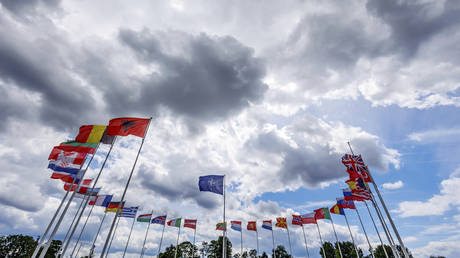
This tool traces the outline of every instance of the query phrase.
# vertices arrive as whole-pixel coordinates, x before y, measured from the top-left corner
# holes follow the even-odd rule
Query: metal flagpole
[[[161,251],[162,242],[164,234],[165,229],[166,221],[165,222],[163,225],[164,226],[162,232],[161,238],[160,241],[159,248],[157,256],[158,258]]]
[[[76,257],[78,257],[78,254],[83,244],[84,243],[80,243],[80,245],[75,256]]]
[[[192,258],[194,258],[195,248],[195,244],[196,230],[196,223],[195,226],[193,240],[193,245],[192,254]]]
[[[373,249],[370,242],[368,238],[368,236],[362,221],[359,213],[357,207],[355,210],[359,219],[361,225],[365,236],[369,246],[369,250],[372,257],[375,258],[374,256]]]
[[[359,258],[359,253],[355,242],[354,239],[352,232],[350,228],[349,224],[345,211],[344,212],[344,217],[346,221],[347,226],[349,230],[350,235],[354,246],[357,258]]]
[[[67,238],[70,232],[73,227],[75,221],[79,213],[81,208],[87,197],[86,195],[81,201],[79,207],[76,212],[70,226],[69,227],[63,241],[61,242],[63,243],[59,251],[59,256],[62,256],[62,250],[63,252],[62,246],[64,246],[66,244]]]
[[[148,131],[152,118],[153,117],[151,117],[144,133],[144,137],[142,139],[136,158],[129,176],[125,187],[122,195],[120,203],[123,204],[125,196],[131,180],[138,158],[142,148],[145,141],[145,137]],[[114,217],[107,237],[100,257],[104,257],[108,244],[111,235],[116,221],[116,217]],[[120,210],[121,206],[120,204],[117,209],[116,214],[118,214]]]
[[[179,224],[179,226],[178,233],[176,243],[175,255],[174,258],[177,258],[177,254],[179,246],[179,242],[180,230],[181,228]]]
[[[380,236],[379,232],[372,215],[369,208],[367,204],[368,203],[364,201],[365,204],[370,216],[373,223],[374,227],[376,231],[381,244],[385,254],[386,258],[390,258],[389,257],[384,246],[384,244]]]
[[[332,218],[332,216],[330,216],[331,221],[331,225],[332,225],[335,236],[337,242],[338,250],[339,248],[340,257],[343,258],[342,251],[341,252],[340,242],[339,242],[337,234],[335,228]]]
[[[322,239],[319,226],[317,221],[316,223],[320,239],[321,244],[321,248],[323,252],[324,258],[327,258],[325,253],[323,240]]]
[[[86,226],[89,218],[90,218],[91,215],[95,205],[92,205],[92,206],[83,226],[78,237],[74,247],[72,251],[71,256],[73,256],[73,254],[77,245],[79,242]]]
[[[375,198],[371,191],[371,201],[377,214],[383,228],[388,241],[389,241],[390,246],[395,257],[399,258],[400,257],[398,252],[395,246],[391,233],[387,227],[385,220],[381,213],[377,204],[375,201]]]
[[[226,255],[226,234],[227,226],[225,218],[225,194],[226,190],[225,183],[225,176],[224,174],[223,181],[223,195],[224,203],[223,216],[223,220],[225,227],[223,233],[223,240],[222,248],[223,246],[222,254],[222,258],[227,258]]]
[[[145,236],[143,244],[141,253],[140,257],[142,258],[144,256],[145,246],[146,241],[148,234],[149,228],[152,221],[151,222],[153,214],[153,209],[152,209],[150,218],[148,224],[148,225]]]
[[[125,247],[123,254],[123,258],[124,258],[126,253],[127,249],[130,239],[134,224],[136,220],[136,214],[133,219],[133,222],[131,227],[130,232],[128,236],[128,237]],[[137,212],[136,213],[137,215]]]
[[[69,207],[77,191],[73,191],[73,192],[68,201],[63,211],[54,228],[51,234],[40,255],[40,258],[44,258],[45,255],[56,233],[59,228],[61,223],[64,218]],[[77,174],[76,178],[80,178],[80,179],[77,185],[76,190],[80,187],[82,182],[84,181],[84,177],[93,159],[96,154],[100,144],[99,142],[85,169],[82,172],[81,167]],[[72,189],[75,181],[75,178],[70,188],[71,189]],[[79,177],[80,172],[81,173],[82,173],[81,177]]]
[[[302,228],[304,239],[306,249],[307,255],[308,258],[310,257],[310,256],[307,244],[306,237],[304,229],[303,224],[301,226]]]
[[[241,257],[243,254],[243,237],[242,232],[243,230],[242,227],[240,232],[241,234]]]
[[[256,228],[256,233],[257,247],[257,256],[259,253],[259,245],[258,232]]]
[[[292,248],[291,244],[290,235],[287,223],[286,222],[286,227],[288,235],[288,239],[290,251],[291,258],[292,256]]]
[[[112,150],[117,138],[117,136],[115,136],[107,153],[103,163],[95,179],[92,187],[90,191],[88,192],[92,194],[94,190],[102,172],[105,167],[105,165]],[[94,207],[93,205],[92,207],[81,230],[78,238],[71,255],[72,256],[86,226],[87,222],[91,215]],[[85,207],[84,205],[83,210],[80,215],[77,221],[77,225],[80,220],[83,213],[89,201],[90,197],[89,196],[87,201],[86,199]],[[69,243],[66,243],[62,256],[63,255],[64,255],[67,249]],[[70,241],[77,227],[75,226],[69,239],[70,243]]]
[[[93,242],[91,246],[90,253],[89,257],[92,257],[93,251],[94,253],[95,245],[96,241],[98,237],[98,235],[100,231],[104,221],[107,213],[105,212],[104,211],[104,215],[101,221],[97,232],[94,238]]]
[[[110,252],[110,250],[114,237],[116,233],[116,231],[118,227],[118,225],[120,221],[120,217],[118,216],[117,222],[115,227],[114,232],[112,235],[112,236],[107,252],[105,257],[107,257]]]
[[[405,247],[397,229],[388,210],[384,201],[381,195],[377,185],[375,182],[375,181],[367,166],[366,165],[367,172],[371,180],[375,190],[383,207],[389,221],[397,238],[398,238],[398,242],[399,242],[402,249],[405,257],[408,258],[410,257]],[[348,144],[353,155],[353,152],[350,144],[348,141]]]
[[[272,238],[273,250],[272,253],[273,251],[273,256],[276,258],[275,247],[274,235],[273,228],[272,228],[271,232],[272,230]]]

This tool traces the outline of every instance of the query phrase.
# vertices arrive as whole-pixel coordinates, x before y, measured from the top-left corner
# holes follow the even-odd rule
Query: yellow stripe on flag
[[[88,137],[87,142],[90,143],[96,143],[100,142],[100,141],[107,126],[103,125],[93,125],[93,127]]]

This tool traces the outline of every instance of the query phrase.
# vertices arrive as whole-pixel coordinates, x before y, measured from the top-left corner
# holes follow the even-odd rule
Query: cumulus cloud
[[[401,188],[404,186],[404,183],[400,180],[397,181],[392,183],[384,183],[382,186],[384,189],[393,190]]]

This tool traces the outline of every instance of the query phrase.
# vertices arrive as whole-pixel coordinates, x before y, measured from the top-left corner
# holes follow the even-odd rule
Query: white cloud
[[[411,133],[408,137],[409,140],[419,142],[427,142],[440,141],[449,140],[456,136],[460,135],[460,128],[451,128],[449,129],[444,129],[430,130],[421,132],[417,132]]]
[[[404,184],[400,179],[399,181],[397,181],[393,183],[385,183],[381,186],[385,189],[393,190],[401,188],[405,185]]]

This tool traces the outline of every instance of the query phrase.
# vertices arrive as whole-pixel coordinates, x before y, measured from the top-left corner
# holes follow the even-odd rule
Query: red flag
[[[69,191],[69,188],[71,188],[70,192],[71,191],[73,191],[77,188],[77,184],[66,183],[65,185],[64,183],[64,190]],[[80,189],[85,188],[85,187],[88,188],[92,181],[92,179],[84,179],[80,186]],[[72,187],[69,186],[73,185],[72,186]]]
[[[191,229],[196,229],[196,225],[197,221],[196,219],[184,219],[184,227],[193,228]]]
[[[247,230],[250,231],[257,231],[256,221],[249,221],[247,225]]]
[[[87,153],[76,152],[72,151],[65,151],[60,148],[60,146],[55,146],[52,150],[49,156],[48,160],[56,160],[65,159],[71,161],[72,164],[81,165],[85,160]]]
[[[292,215],[293,219],[292,220],[292,225],[297,225],[301,226],[303,225],[302,221],[302,217],[299,215]]]
[[[134,135],[143,138],[146,130],[149,123],[150,119],[136,118],[131,118],[126,117],[122,118],[117,118],[110,120],[109,124],[107,128],[107,135],[115,136],[117,135],[121,136]]]

